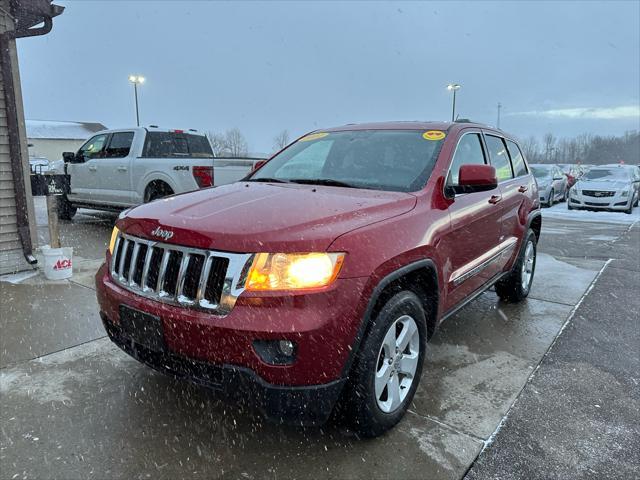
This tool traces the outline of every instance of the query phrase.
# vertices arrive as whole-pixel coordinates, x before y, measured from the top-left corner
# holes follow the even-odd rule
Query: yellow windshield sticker
[[[313,133],[301,138],[299,141],[309,141],[316,140],[322,138],[323,138],[329,135],[329,133],[325,132],[321,132],[319,133]]]
[[[442,131],[435,130],[431,130],[423,133],[423,138],[427,140],[439,140],[443,139],[447,135]]]

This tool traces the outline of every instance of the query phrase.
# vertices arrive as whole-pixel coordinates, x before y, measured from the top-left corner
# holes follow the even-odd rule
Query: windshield
[[[616,168],[614,169],[592,169],[584,175],[583,179],[590,180],[629,180],[630,177],[629,172],[622,168]]]
[[[534,176],[539,179],[551,177],[553,169],[549,166],[530,166],[530,168]]]
[[[182,158],[186,157],[213,158],[213,154],[210,143],[206,137],[202,135],[196,135],[177,132],[148,132],[145,141],[143,157],[160,158]]]
[[[411,130],[362,130],[358,131],[324,132],[307,135],[273,158],[262,168],[251,177],[252,181],[271,180],[298,183],[311,183],[395,191],[416,191],[423,187],[430,174],[443,141],[426,139],[423,131]]]

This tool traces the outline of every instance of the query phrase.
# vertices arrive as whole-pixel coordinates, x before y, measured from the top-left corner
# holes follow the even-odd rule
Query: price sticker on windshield
[[[432,141],[445,139],[446,134],[442,131],[434,130],[430,130],[423,133],[423,138],[427,140],[432,140]]]
[[[329,135],[329,133],[325,132],[322,132],[318,133],[310,134],[300,139],[299,141],[303,142],[315,140],[322,138],[323,138]]]

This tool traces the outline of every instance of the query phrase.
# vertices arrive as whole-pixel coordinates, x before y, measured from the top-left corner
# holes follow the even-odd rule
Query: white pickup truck
[[[66,173],[70,176],[70,191],[59,203],[59,216],[64,219],[72,219],[78,207],[107,210],[119,210],[170,195],[233,182],[239,180],[249,173],[261,159],[215,159],[207,137],[192,130],[170,130],[155,128],[136,127],[125,129],[107,130],[99,132],[84,143],[77,152],[65,152],[63,156]]]

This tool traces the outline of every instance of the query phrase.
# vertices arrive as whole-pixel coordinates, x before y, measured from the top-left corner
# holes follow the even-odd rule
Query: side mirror
[[[488,191],[497,188],[498,184],[495,167],[488,165],[480,165],[468,164],[460,166],[458,185],[451,187],[454,193],[470,193]]]
[[[267,160],[259,160],[255,162],[251,171],[251,173],[252,173],[261,168],[263,165],[267,163]]]
[[[65,163],[82,163],[83,161],[82,157],[77,156],[76,153],[72,152],[63,152],[62,156]]]

